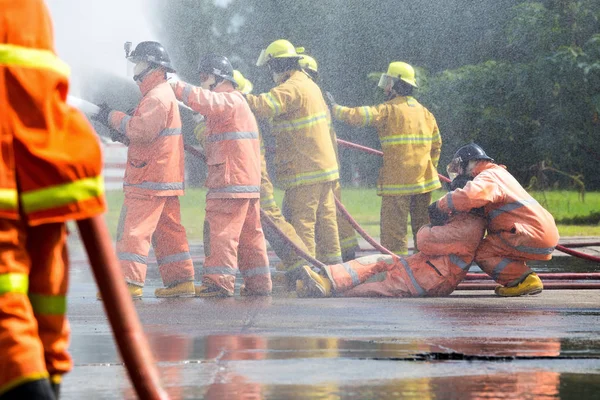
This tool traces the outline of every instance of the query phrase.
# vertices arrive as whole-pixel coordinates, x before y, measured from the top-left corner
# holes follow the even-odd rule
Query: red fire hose
[[[585,289],[600,289],[600,283],[587,283],[565,282],[543,282],[544,290],[550,289],[551,290],[562,290]],[[466,283],[464,282],[459,284],[456,290],[492,290],[499,285],[491,282],[471,283]]]
[[[600,280],[600,273],[536,273],[543,281],[550,280]],[[491,277],[484,273],[470,273],[466,275],[465,280],[473,281],[486,280],[491,279]]]
[[[78,221],[77,225],[103,300],[103,304],[113,331],[115,340],[117,344],[130,378],[140,399],[160,400],[169,398],[160,385],[158,372],[153,357],[122,275],[103,216],[97,216],[92,218]]]
[[[589,255],[584,253],[569,249],[561,245],[557,245],[556,249],[564,253],[580,258],[596,262],[600,262],[600,257]],[[353,148],[371,154],[382,156],[383,154],[382,152],[368,147],[355,144],[351,142],[345,141],[337,138],[337,142],[343,147]],[[438,175],[440,179],[446,182],[450,182],[449,178],[439,174]]]

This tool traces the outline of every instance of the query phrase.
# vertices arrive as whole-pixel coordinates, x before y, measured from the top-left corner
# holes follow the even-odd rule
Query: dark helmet
[[[476,160],[485,160],[489,161],[494,162],[494,160],[486,154],[484,150],[478,145],[473,142],[458,149],[454,155],[454,159],[460,159],[461,165],[464,169],[468,165],[469,161]]]
[[[164,48],[160,43],[152,41],[139,42],[134,51],[130,53],[126,58],[133,63],[137,63],[142,61],[146,61],[152,65],[163,67],[167,72],[174,73],[176,72],[172,65],[168,54]]]
[[[212,74],[229,81],[237,88],[237,84],[233,76],[233,68],[230,62],[226,57],[214,54],[207,54],[200,57],[198,68],[198,72]]]

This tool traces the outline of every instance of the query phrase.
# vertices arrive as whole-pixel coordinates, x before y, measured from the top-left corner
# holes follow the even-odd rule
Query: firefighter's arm
[[[350,125],[363,127],[370,126],[378,126],[386,117],[386,108],[384,105],[372,106],[350,107],[346,107],[335,104],[332,107],[332,113],[335,119],[342,121]]]
[[[300,97],[295,87],[289,84],[284,83],[275,87],[268,92],[258,95],[246,94],[246,99],[251,109],[257,118],[266,119],[270,119],[294,110],[300,107]]]
[[[175,94],[176,98],[195,111],[207,117],[214,115],[221,115],[230,112],[235,106],[236,102],[242,101],[241,95],[236,92],[215,92],[188,84],[184,82],[179,81],[172,86]]]
[[[109,115],[109,123],[111,127],[127,137],[132,142],[150,142],[157,138],[161,131],[165,129],[168,117],[168,109],[157,99],[151,97],[143,100],[137,108],[135,114],[131,116],[119,111],[112,111]]]
[[[495,181],[495,176],[488,174],[484,171],[475,177],[473,181],[468,182],[463,189],[457,189],[448,193],[437,202],[440,210],[446,213],[456,211],[461,211],[466,212],[474,208],[478,208],[483,207],[491,203],[503,201],[504,195],[500,187]]]
[[[442,141],[438,126],[434,118],[433,121],[433,126],[432,143],[430,155],[432,161],[435,168],[439,167],[438,166],[441,150],[442,145]]]

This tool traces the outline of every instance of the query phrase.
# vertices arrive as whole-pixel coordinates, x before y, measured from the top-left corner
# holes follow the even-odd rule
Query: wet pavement
[[[496,297],[492,291],[458,291],[448,298],[396,299],[301,299],[280,292],[273,297],[212,299],[156,299],[152,292],[161,284],[154,265],[150,265],[148,280],[143,299],[135,303],[158,365],[166,389],[172,399],[509,399],[600,399],[600,290],[546,290],[541,295],[506,299]],[[72,330],[71,350],[76,367],[64,380],[63,399],[131,399],[135,396],[116,350],[101,303],[95,299],[96,288],[81,250],[73,246],[69,314]],[[555,257],[552,261],[533,266],[540,272],[599,272],[598,265],[587,261],[579,262],[570,257]],[[196,271],[201,272],[202,257],[195,257]],[[202,254],[200,245],[193,245],[194,255]]]

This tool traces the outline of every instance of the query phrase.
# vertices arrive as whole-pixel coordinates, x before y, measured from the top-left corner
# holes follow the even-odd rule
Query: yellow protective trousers
[[[431,202],[431,192],[421,194],[401,196],[382,196],[381,212],[380,216],[381,242],[382,246],[398,255],[408,255],[407,230],[408,216],[410,213],[411,221],[411,225],[415,247],[414,252],[418,252],[417,235],[418,230],[423,226],[429,223],[428,207]]]
[[[336,211],[336,215],[338,227],[340,245],[341,249],[342,259],[345,262],[356,258],[356,252],[358,249],[358,240],[354,229],[341,212]],[[333,181],[333,191],[336,198],[340,201],[342,200],[341,186],[339,180]],[[320,229],[316,229],[316,242],[317,244],[323,240],[319,236]],[[317,251],[317,258],[319,259],[324,256]],[[316,249],[319,249],[318,244]],[[317,220],[317,226],[319,223]]]
[[[285,217],[291,224],[308,249],[310,255],[320,254],[319,260],[326,264],[334,264],[342,262],[333,189],[335,182],[325,182],[316,184],[294,187],[286,190],[283,201],[283,213]],[[316,232],[318,232],[319,241],[316,241]]]
[[[46,224],[35,227],[24,226],[23,222],[0,219],[0,297],[0,397],[6,392],[24,383],[50,377],[58,381],[63,374],[71,370],[72,361],[67,351],[70,331],[66,315],[66,298],[68,283],[68,261],[66,245],[67,229],[63,223]]]

